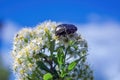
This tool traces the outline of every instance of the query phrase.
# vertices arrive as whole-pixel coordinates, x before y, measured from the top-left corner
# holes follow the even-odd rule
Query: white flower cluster
[[[40,68],[39,68],[40,66],[38,65],[41,65],[47,60],[46,57],[47,56],[51,57],[51,54],[56,55],[57,51],[56,50],[61,46],[62,46],[66,49],[69,45],[71,40],[72,41],[75,41],[74,46],[72,46],[68,49],[70,50],[66,53],[68,53],[66,57],[66,62],[68,63],[72,61],[76,58],[77,60],[78,56],[81,57],[86,55],[87,54],[83,53],[87,51],[87,44],[85,40],[80,35],[76,33],[68,35],[66,36],[68,37],[60,36],[55,36],[55,29],[56,27],[59,23],[48,21],[47,21],[43,23],[39,25],[38,25],[34,28],[33,29],[29,28],[25,28],[23,29],[19,32],[17,34],[14,38],[12,54],[13,60],[13,69],[15,73],[17,80],[42,80],[43,75],[47,72],[41,69],[44,67]],[[51,66],[55,65],[55,63],[51,65],[49,65],[47,64],[51,62],[50,61],[49,59],[48,63],[44,63],[49,67],[47,68],[52,68],[48,66]],[[56,70],[60,70],[58,68],[54,66]],[[40,64],[36,63],[38,62],[42,63]],[[78,79],[79,78],[75,78],[74,80]],[[69,74],[72,76],[72,75],[70,72]],[[78,66],[80,66],[79,64]],[[80,80],[82,80],[81,78]],[[87,80],[86,78],[85,80]],[[91,78],[90,80],[92,80]],[[54,43],[51,43],[52,42]],[[71,43],[72,45],[72,42]]]
[[[25,28],[23,29],[19,32],[18,33],[14,38],[13,49],[12,54],[14,62],[13,64],[13,68],[15,71],[17,78],[17,79],[21,80],[25,80],[24,79],[26,80],[27,75],[28,76],[33,73],[33,70],[34,72],[37,66],[36,62],[41,59],[38,59],[34,58],[36,54],[39,54],[39,51],[40,53],[43,47],[46,43],[48,41],[47,37],[45,37],[46,32],[49,30],[50,32],[50,34],[54,34],[54,31],[57,24],[54,22],[50,22],[50,21],[48,22],[44,22],[44,23],[39,25],[35,28],[33,29],[29,28]],[[54,37],[54,35],[51,36]]]

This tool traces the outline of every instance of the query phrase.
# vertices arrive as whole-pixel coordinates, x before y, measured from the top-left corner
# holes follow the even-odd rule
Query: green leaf
[[[53,54],[52,58],[55,64],[58,64],[57,57],[54,55]]]
[[[27,44],[28,43],[28,39],[26,38],[24,38],[24,40]]]
[[[74,79],[68,78],[65,79],[68,80],[72,80]]]
[[[77,60],[76,60],[72,62],[68,65],[68,69],[69,71],[73,70],[78,63],[80,59],[79,59]]]
[[[40,69],[44,70],[48,72],[50,72],[49,68],[41,61],[38,61],[37,64],[40,68]]]
[[[43,53],[39,53],[37,56],[39,55],[40,59],[41,58],[47,57],[45,58],[49,57],[47,55]]]
[[[69,41],[69,46],[75,45],[73,44],[76,43],[72,40]]]
[[[76,45],[74,47],[76,51],[78,48],[78,46]]]
[[[53,52],[54,52],[55,44],[55,40],[51,41],[50,42],[50,51]]]
[[[64,53],[62,48],[61,47],[58,51],[57,56],[57,60],[60,66],[61,65],[64,63],[65,57]]]
[[[55,51],[58,51],[60,48],[65,49],[65,46],[58,46]]]
[[[61,71],[60,77],[62,77],[62,78],[66,76],[68,74],[64,71],[65,70]]]
[[[43,76],[43,80],[52,80],[53,76],[49,73],[47,73]]]

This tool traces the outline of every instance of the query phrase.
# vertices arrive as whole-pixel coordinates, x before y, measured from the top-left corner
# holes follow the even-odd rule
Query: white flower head
[[[52,63],[52,56],[56,61],[58,55],[59,49],[60,48],[62,47],[63,52],[60,53],[66,54],[65,55],[65,59],[67,64],[69,64],[73,61],[76,60],[82,56],[84,56],[86,53],[83,52],[87,51],[87,44],[86,40],[81,37],[81,35],[76,32],[77,28],[73,27],[75,28],[68,28],[69,31],[64,35],[64,34],[59,36],[57,35],[56,34],[56,28],[60,23],[53,22],[49,21],[47,21],[38,25],[34,28],[24,28],[20,31],[18,33],[14,38],[12,54],[13,58],[13,68],[18,80],[33,80],[35,77],[39,79],[42,79],[42,76],[48,72],[45,71],[48,71],[52,73],[50,69],[51,69],[55,68],[58,72],[61,71],[62,71],[59,65],[54,61]],[[75,71],[76,76],[73,78],[77,79],[78,77],[77,71],[76,73]],[[68,34],[70,30],[71,29],[71,34]],[[69,72],[68,75],[71,75]],[[40,66],[44,66],[44,68],[42,67]],[[61,32],[58,33],[61,34]],[[77,66],[78,68],[78,65]],[[66,67],[65,68],[66,70]],[[34,76],[35,75],[37,76]]]

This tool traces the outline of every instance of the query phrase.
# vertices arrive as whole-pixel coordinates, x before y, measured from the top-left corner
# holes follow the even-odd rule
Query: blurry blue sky
[[[10,52],[12,48],[12,43],[14,34],[22,28],[26,26],[36,26],[37,24],[42,22],[46,20],[50,20],[59,22],[68,23],[72,23],[78,26],[79,30],[80,33],[87,39],[89,46],[89,51],[88,60],[91,65],[92,69],[94,70],[95,80],[120,80],[120,52],[119,50],[120,46],[120,18],[120,0],[0,0],[0,21],[3,22],[3,27],[0,27],[0,55],[2,52],[2,56],[5,64],[10,64],[11,59],[10,58]],[[14,80],[13,76],[12,78],[11,76],[11,80]]]
[[[78,23],[83,23],[88,22],[88,21],[87,17],[91,14],[95,13],[102,16],[108,18],[106,17],[111,18],[120,21],[120,1],[118,0],[0,0],[0,18],[3,19],[8,19],[13,21],[21,25],[26,26],[24,25],[31,26],[37,24],[39,22],[50,19],[52,20],[59,21],[66,21]]]

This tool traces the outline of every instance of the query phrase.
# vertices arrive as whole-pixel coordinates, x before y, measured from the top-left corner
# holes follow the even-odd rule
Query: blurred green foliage
[[[9,80],[9,74],[10,74],[8,69],[3,65],[3,62],[1,56],[0,57],[0,80]]]

